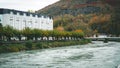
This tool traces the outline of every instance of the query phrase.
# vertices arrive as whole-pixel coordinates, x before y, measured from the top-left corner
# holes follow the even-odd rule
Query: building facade
[[[53,30],[53,19],[47,16],[42,15],[28,12],[21,11],[9,9],[0,8],[0,24],[1,22],[3,26],[9,25],[10,26],[11,26],[16,29],[21,30],[22,30],[28,27],[29,28],[34,29],[49,30]]]

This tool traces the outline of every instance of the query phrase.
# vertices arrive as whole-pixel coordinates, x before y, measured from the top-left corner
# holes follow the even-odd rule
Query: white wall
[[[48,17],[44,18],[43,16],[39,17],[37,16],[33,17],[32,15],[28,16],[24,15],[20,15],[18,12],[16,15],[11,12],[10,14],[6,14],[0,15],[0,17],[4,17],[3,18],[2,22],[3,26],[9,25],[16,29],[21,30],[25,28],[26,27],[28,27],[32,29],[37,28],[35,29],[49,30],[53,30],[53,20]]]

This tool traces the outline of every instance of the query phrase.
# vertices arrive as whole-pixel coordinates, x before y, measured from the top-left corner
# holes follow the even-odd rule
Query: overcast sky
[[[6,8],[19,10],[23,11],[34,10],[35,11],[40,9],[51,4],[56,2],[60,0],[0,0],[0,8]]]

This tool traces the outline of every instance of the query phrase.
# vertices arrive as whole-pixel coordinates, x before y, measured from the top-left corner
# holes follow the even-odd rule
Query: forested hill
[[[80,30],[84,31],[86,35],[93,34],[97,33],[95,34],[101,33],[110,34],[119,36],[120,34],[120,21],[119,23],[120,17],[120,0],[61,0],[57,2],[44,8],[40,10],[36,11],[36,13],[44,14],[50,16],[52,16],[54,21],[54,29],[60,30],[71,31]]]
[[[35,12],[40,13],[47,15],[54,16],[68,14],[70,14],[75,16],[79,14],[84,14],[97,13],[102,12],[102,13],[110,11],[110,6],[105,2],[109,2],[108,1],[96,0],[61,0],[57,2],[44,8]]]

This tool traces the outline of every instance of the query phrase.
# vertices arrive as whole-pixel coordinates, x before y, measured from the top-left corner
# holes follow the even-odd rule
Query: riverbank
[[[92,41],[92,44],[80,45],[69,46],[61,47],[52,48],[44,49],[35,50],[27,51],[18,52],[10,53],[4,53],[0,54],[0,68],[118,68],[118,67],[120,64],[120,43],[118,42],[114,42],[104,43],[101,41]]]
[[[65,46],[78,45],[86,44],[92,42],[90,40],[86,39],[82,40],[76,41],[45,41],[37,42],[27,41],[26,43],[16,44],[6,44],[0,45],[0,53],[4,53],[13,52],[17,52],[26,50],[30,50],[43,49],[48,48],[61,47]]]

